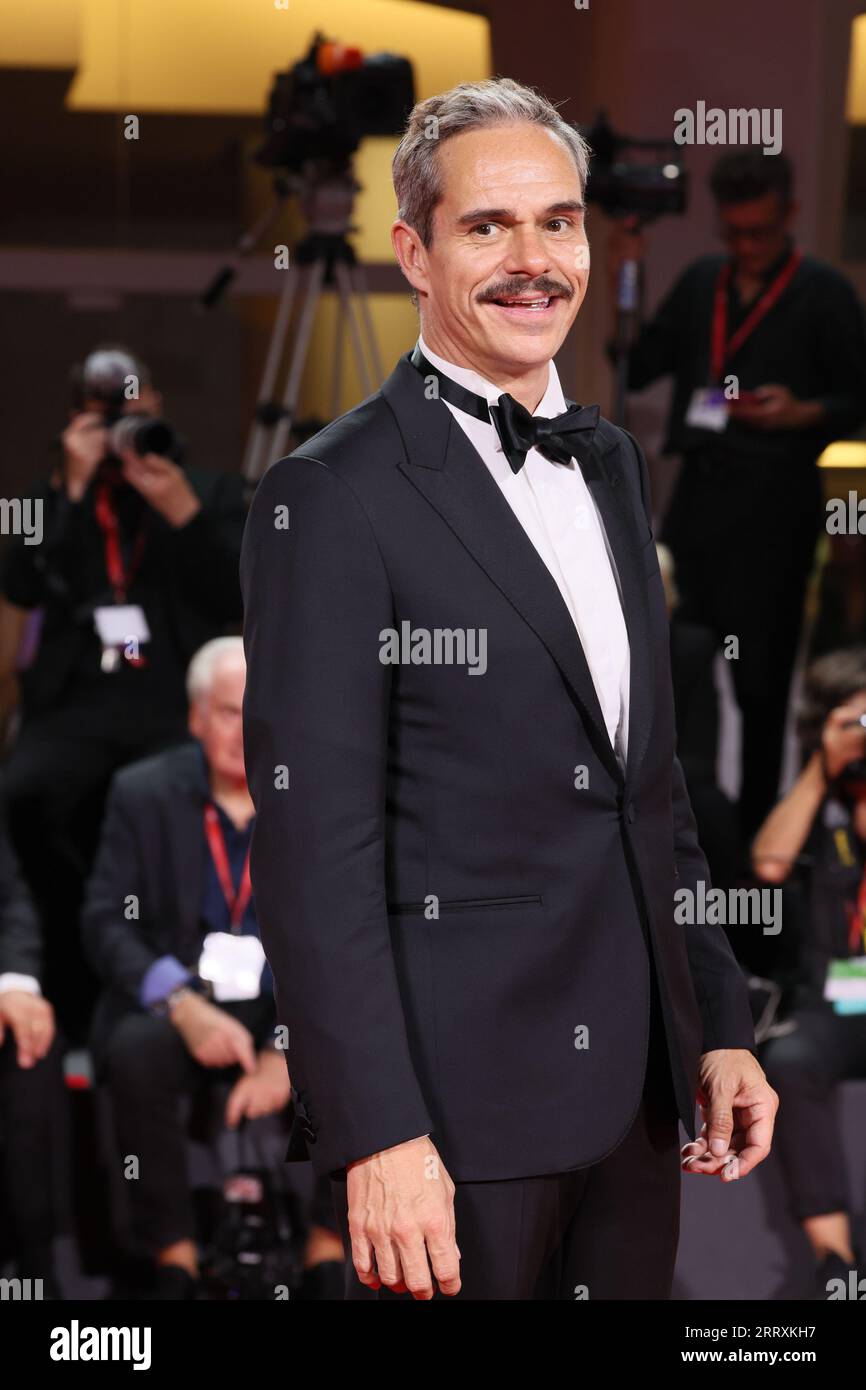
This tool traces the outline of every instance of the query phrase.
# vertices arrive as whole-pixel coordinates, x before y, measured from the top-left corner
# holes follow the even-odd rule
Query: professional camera
[[[844,799],[850,801],[858,800],[866,796],[866,758],[859,758],[850,761],[842,768],[833,781],[834,790]],[[866,730],[866,713],[850,721],[846,721],[844,727],[852,728],[858,726]]]
[[[327,40],[317,33],[306,56],[284,73],[276,74],[265,119],[266,139],[253,157],[260,165],[301,173],[309,162],[320,162],[343,168],[366,135],[398,135],[414,102],[414,83],[411,65],[407,59],[384,53],[365,58],[359,49]]]
[[[302,1223],[300,1205],[294,1193],[278,1189],[266,1168],[243,1166],[224,1179],[211,1240],[206,1243],[202,1266],[202,1278],[209,1300],[273,1301],[277,1287],[283,1287],[290,1293],[298,1288],[302,1275]]]
[[[141,366],[131,354],[118,347],[103,347],[89,354],[81,369],[79,389],[83,399],[99,403],[103,408],[106,426],[109,430],[109,449],[116,456],[122,448],[129,448],[140,455],[154,453],[180,464],[184,450],[184,442],[173,426],[144,412],[125,412],[124,407],[130,398],[127,393],[131,381],[140,382],[142,373]]]
[[[590,146],[593,157],[587,189],[587,201],[597,203],[607,215],[617,217],[638,215],[644,223],[666,214],[684,214],[687,204],[687,175],[680,162],[679,148],[672,139],[637,139],[615,132],[604,112],[600,112],[592,128],[581,131]],[[641,160],[642,154],[650,157]]]

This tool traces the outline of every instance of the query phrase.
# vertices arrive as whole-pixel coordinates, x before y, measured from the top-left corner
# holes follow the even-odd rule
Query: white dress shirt
[[[518,474],[513,473],[493,422],[484,422],[444,401],[479,454],[556,583],[574,622],[588,663],[611,743],[621,768],[625,769],[628,733],[630,652],[615,563],[602,521],[578,463],[573,459],[566,465],[553,462],[531,447]],[[433,353],[421,336],[419,349],[437,370],[494,406],[503,391],[472,370],[456,366]],[[534,414],[550,419],[568,409],[553,361],[549,363],[548,386]]]

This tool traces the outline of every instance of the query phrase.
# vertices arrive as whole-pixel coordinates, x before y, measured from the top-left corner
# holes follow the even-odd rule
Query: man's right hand
[[[192,993],[183,997],[170,1009],[170,1021],[180,1034],[193,1058],[206,1067],[218,1068],[239,1064],[246,1073],[252,1074],[256,1068],[256,1056],[254,1039],[248,1029],[230,1015],[199,996]]]
[[[460,1253],[456,1243],[454,1205],[455,1186],[430,1138],[420,1137],[381,1151],[347,1166],[348,1215],[354,1267],[360,1282],[374,1289],[384,1285],[396,1293],[409,1291],[416,1300],[429,1300],[434,1294],[431,1272],[442,1294],[455,1295],[461,1287],[459,1269]]]
[[[95,411],[84,411],[76,414],[61,435],[64,454],[64,482],[66,491],[71,501],[78,501],[83,495],[96,469],[107,453],[107,436],[103,415]]]

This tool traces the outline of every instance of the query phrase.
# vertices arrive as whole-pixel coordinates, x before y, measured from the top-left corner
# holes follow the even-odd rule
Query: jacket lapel
[[[555,582],[489,472],[444,403],[426,398],[424,380],[405,356],[382,389],[398,420],[408,456],[398,466],[414,487],[421,492],[547,648],[575,697],[595,752],[619,787],[624,780],[610,741],[586,657],[572,618]],[[637,530],[619,482],[619,447],[615,442],[608,451],[593,446],[579,463],[603,519],[620,578],[630,649],[629,735],[626,780],[632,784],[647,741],[649,712],[647,705],[651,657],[646,588]]]
[[[602,519],[613,554],[622,594],[622,602],[630,648],[629,719],[626,777],[627,786],[633,787],[647,746],[652,719],[653,655],[647,585],[643,557],[643,540],[637,528],[622,475],[624,464],[622,444],[614,440],[602,451],[595,443],[579,463]]]

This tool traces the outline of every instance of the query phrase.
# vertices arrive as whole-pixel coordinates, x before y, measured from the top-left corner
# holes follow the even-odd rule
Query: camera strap
[[[716,284],[711,335],[711,378],[713,383],[719,382],[725,362],[736,353],[776,303],[792,279],[802,259],[802,254],[799,249],[794,249],[785,264],[769,286],[760,297],[744,321],[728,340],[727,326],[728,289],[732,272],[732,261],[726,261],[720,269]]]

